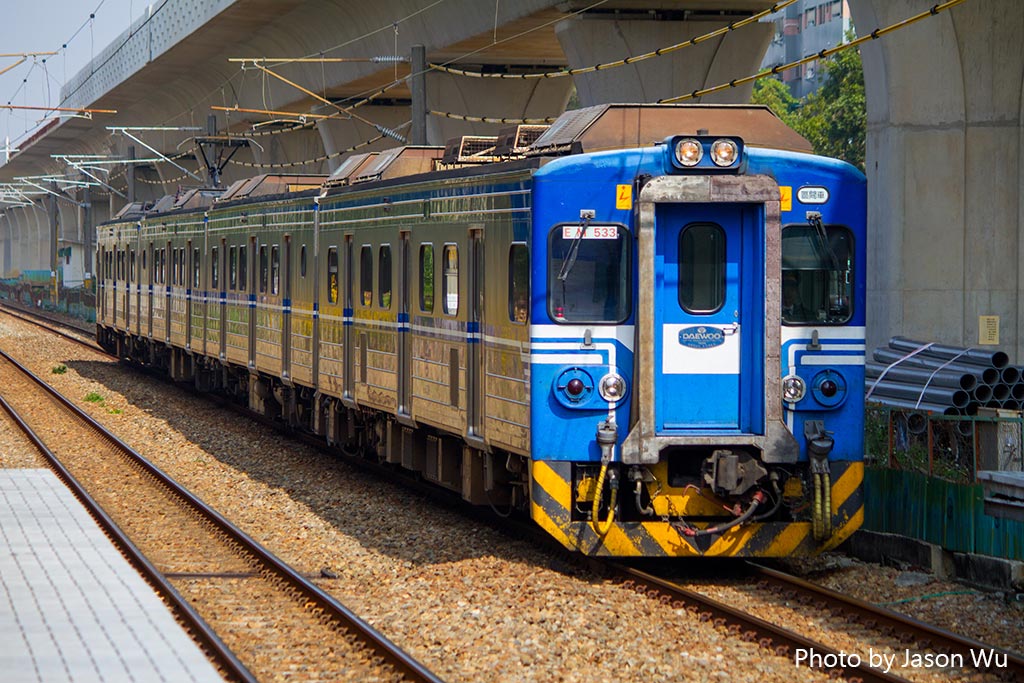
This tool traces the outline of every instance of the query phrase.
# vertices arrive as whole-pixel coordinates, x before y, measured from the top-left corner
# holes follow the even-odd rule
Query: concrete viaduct
[[[358,61],[278,64],[272,71],[307,89],[309,95],[249,64],[243,69],[229,58],[365,57],[410,54],[414,45],[425,45],[427,61],[476,70],[519,73],[588,66],[646,52],[702,34],[773,5],[762,0],[384,0],[171,0],[155,6],[64,87],[62,106],[118,109],[115,116],[67,117],[39,131],[0,170],[0,182],[68,170],[50,154],[99,154],[153,156],[144,146],[106,126],[199,127],[204,132],[163,130],[132,133],[142,142],[172,157],[192,148],[192,136],[209,134],[208,117],[215,115],[217,133],[249,131],[259,121],[257,143],[239,149],[224,168],[223,183],[264,172],[325,173],[339,165],[344,150],[381,135],[369,122],[395,130],[411,120],[409,65]],[[1024,363],[1024,283],[1019,276],[1024,250],[1024,8],[1020,0],[968,0],[965,4],[862,47],[868,106],[867,172],[869,183],[869,348],[896,334],[960,345],[978,345],[980,316],[999,316],[999,347]],[[581,106],[612,101],[650,102],[755,73],[772,34],[769,25],[756,24],[663,57],[574,77],[531,80],[478,79],[431,71],[426,74],[427,109],[481,117],[551,117],[564,111],[574,84]],[[5,277],[20,269],[50,269],[52,232],[71,259],[67,272],[89,272],[91,228],[132,199],[151,200],[197,183],[197,159],[190,154],[170,162],[119,168],[109,175],[116,192],[95,188],[5,209],[0,214],[0,263]],[[856,27],[862,34],[931,8],[933,0],[848,0]],[[331,118],[294,132],[295,117],[214,111],[212,105],[276,111],[333,113],[319,98],[345,105],[397,82],[351,118]],[[499,125],[446,118],[429,115],[424,136],[430,145],[466,133],[493,134]],[[750,86],[709,95],[704,102],[746,102]],[[399,143],[385,138],[365,149],[383,149]]]

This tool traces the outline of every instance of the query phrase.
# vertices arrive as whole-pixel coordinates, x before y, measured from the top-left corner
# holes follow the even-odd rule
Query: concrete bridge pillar
[[[868,110],[867,171],[869,182],[868,305],[868,348],[882,344],[893,334],[966,346],[979,345],[979,316],[998,316],[999,347],[1021,362],[1024,358],[1024,280],[1019,276],[1024,249],[1024,202],[1022,198],[1024,145],[1024,15],[1019,0],[990,0],[965,4],[862,47]],[[931,0],[850,0],[855,25],[864,33],[931,8]]]
[[[772,25],[759,23],[752,24],[699,44],[637,63],[575,76],[575,82],[581,106],[613,102],[652,102],[724,83],[756,72],[772,36]],[[556,34],[571,68],[582,68],[642,54],[696,37],[726,26],[730,22],[700,15],[684,20],[650,20],[647,12],[630,15],[625,13],[603,14],[584,13],[556,23]],[[749,85],[722,91],[691,102],[709,103],[749,103],[753,85]]]

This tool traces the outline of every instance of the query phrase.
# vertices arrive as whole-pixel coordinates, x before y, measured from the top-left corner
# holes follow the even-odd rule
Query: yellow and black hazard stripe
[[[832,535],[821,544],[813,540],[811,521],[752,523],[726,531],[722,534],[694,539],[682,536],[675,527],[664,521],[616,521],[603,537],[598,535],[590,522],[572,519],[572,463],[556,461],[533,461],[531,465],[531,513],[534,521],[566,547],[589,555],[606,556],[691,557],[697,556],[744,557],[776,557],[810,555],[836,547],[859,527],[863,520],[863,462],[831,462]]]

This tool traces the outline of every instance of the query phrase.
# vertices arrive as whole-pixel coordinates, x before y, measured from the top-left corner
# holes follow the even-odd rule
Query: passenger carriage
[[[350,157],[329,180],[266,176],[236,185],[205,210],[148,214],[132,225],[112,223],[100,228],[100,340],[135,361],[166,366],[173,376],[234,395],[255,410],[324,437],[341,448],[405,467],[477,504],[519,507],[567,547],[591,554],[665,556],[787,556],[836,546],[860,524],[863,438],[864,276],[865,197],[863,176],[846,164],[809,155],[807,143],[761,107],[606,105],[567,113],[531,145],[525,159],[480,164],[449,149],[411,147]],[[149,261],[136,309],[120,313],[117,295],[136,278],[126,264],[135,252]]]

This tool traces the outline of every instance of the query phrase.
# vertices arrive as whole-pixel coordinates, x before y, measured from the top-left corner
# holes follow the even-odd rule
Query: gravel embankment
[[[9,318],[0,318],[0,345],[65,394],[76,399],[119,436],[293,566],[310,575],[332,574],[317,582],[447,681],[665,681],[716,680],[769,682],[827,680],[826,672],[793,667],[793,662],[718,630],[683,610],[676,610],[580,570],[566,569],[542,551],[470,521],[456,513],[275,434],[246,419],[213,408],[176,389]],[[67,365],[65,374],[50,373],[57,364]],[[102,401],[85,402],[89,393],[100,394]]]

